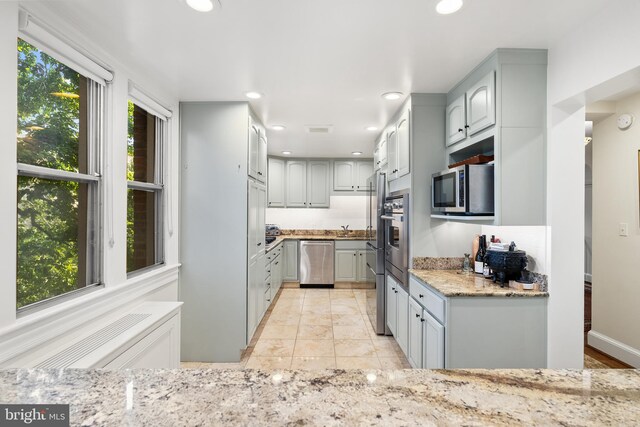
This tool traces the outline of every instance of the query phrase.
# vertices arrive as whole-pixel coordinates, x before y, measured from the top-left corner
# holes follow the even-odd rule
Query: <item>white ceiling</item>
[[[260,91],[266,97],[250,103],[266,125],[283,124],[288,128],[283,132],[269,131],[269,153],[278,154],[283,150],[292,150],[294,156],[311,157],[351,156],[352,151],[362,151],[370,157],[376,133],[364,130],[366,126],[383,127],[403,101],[385,101],[379,96],[386,91],[445,93],[497,47],[546,48],[565,33],[579,28],[582,20],[607,4],[607,0],[466,0],[461,12],[447,16],[436,15],[434,0],[222,0],[223,9],[209,13],[196,13],[180,0],[62,0],[51,2],[49,7],[77,24],[80,30],[118,57],[145,69],[170,85],[182,100],[244,100],[245,91]],[[305,131],[305,125],[328,125],[334,125],[330,135],[311,135]]]

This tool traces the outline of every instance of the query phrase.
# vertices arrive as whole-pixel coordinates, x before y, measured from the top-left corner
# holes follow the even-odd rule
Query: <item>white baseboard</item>
[[[611,356],[636,368],[640,368],[640,350],[636,349],[625,344],[593,330],[588,333],[588,344],[593,347]]]
[[[592,283],[592,274],[588,273],[585,273],[584,276],[584,281],[587,282]]]

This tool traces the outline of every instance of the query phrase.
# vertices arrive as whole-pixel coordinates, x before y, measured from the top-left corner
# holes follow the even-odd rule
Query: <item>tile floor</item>
[[[355,289],[283,289],[272,310],[265,319],[264,326],[254,346],[250,347],[250,353],[246,364],[246,368],[277,369],[323,369],[327,368],[350,369],[398,369],[410,367],[403,353],[393,338],[376,335],[366,315],[365,300],[365,290]]]
[[[365,290],[355,289],[283,289],[264,318],[240,363],[230,364],[183,363],[182,368],[223,368],[240,369],[244,368],[269,369],[396,369],[410,368],[408,361],[393,338],[376,335],[366,315],[365,298]]]

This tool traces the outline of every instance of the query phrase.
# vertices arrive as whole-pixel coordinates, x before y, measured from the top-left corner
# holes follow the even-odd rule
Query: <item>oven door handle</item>
[[[403,222],[403,216],[401,215],[393,216],[381,215],[381,217],[380,218],[384,220],[395,221]]]

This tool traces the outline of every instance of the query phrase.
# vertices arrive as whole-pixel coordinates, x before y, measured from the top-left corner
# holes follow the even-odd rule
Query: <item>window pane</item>
[[[155,174],[156,122],[156,117],[140,107],[129,101],[128,106],[128,158],[127,179],[133,181],[154,183],[155,179]]]
[[[86,128],[87,88],[87,81],[85,77],[20,39],[18,39],[18,79],[17,158],[18,162],[45,167],[83,173],[87,173],[87,132]]]
[[[157,263],[156,250],[157,234],[156,205],[161,193],[129,189],[128,194],[127,219],[127,272],[134,271],[146,267],[151,266]]]
[[[88,228],[87,223],[88,185],[75,182],[49,180],[37,178],[18,176],[17,270],[17,308],[88,286],[87,266]]]

